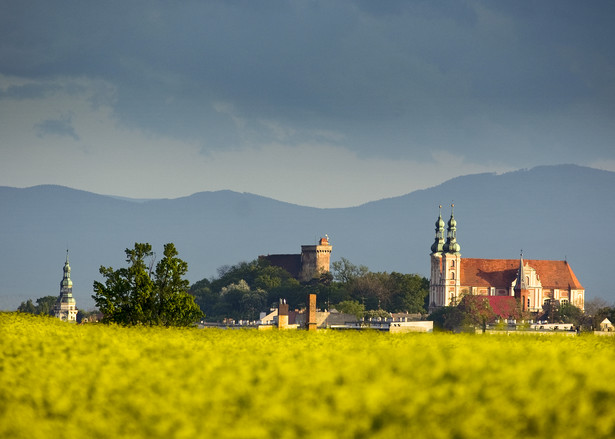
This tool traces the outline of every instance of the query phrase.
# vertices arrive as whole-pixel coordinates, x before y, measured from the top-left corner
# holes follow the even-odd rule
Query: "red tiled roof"
[[[494,287],[508,289],[517,275],[519,264],[519,259],[493,259],[461,258],[460,282],[462,286]],[[525,265],[528,265],[536,270],[543,288],[550,289],[583,289],[567,261],[537,260],[524,260]]]

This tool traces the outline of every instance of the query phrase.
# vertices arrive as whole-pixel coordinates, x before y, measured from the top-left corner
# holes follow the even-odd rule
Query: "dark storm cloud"
[[[215,109],[215,102],[229,103],[254,140],[269,136],[258,121],[271,119],[295,128],[295,141],[305,140],[311,131],[332,130],[343,134],[347,146],[362,154],[380,154],[395,157],[429,158],[433,149],[458,151],[474,160],[486,158],[524,165],[521,157],[531,155],[541,163],[559,151],[570,161],[587,154],[609,154],[614,130],[607,122],[615,113],[615,49],[612,26],[613,2],[541,1],[330,1],[84,2],[72,1],[4,3],[0,10],[0,72],[26,78],[87,77],[108,81],[116,87],[115,112],[124,123],[168,135],[200,140],[206,149],[238,145],[242,140],[232,119]],[[592,148],[577,153],[579,141],[591,142]]]

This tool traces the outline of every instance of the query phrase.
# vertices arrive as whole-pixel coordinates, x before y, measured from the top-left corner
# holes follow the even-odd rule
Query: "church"
[[[73,284],[70,275],[71,269],[69,264],[68,251],[67,249],[66,261],[63,270],[63,278],[60,284],[60,293],[53,310],[54,316],[64,321],[73,322],[77,322],[77,315],[76,302],[73,296],[72,291]]]
[[[454,205],[452,205],[450,218],[447,225],[446,241],[444,237],[445,227],[441,212],[435,224],[435,240],[431,247],[431,260],[429,302],[430,311],[443,306],[457,306],[464,295],[511,296],[519,300],[523,311],[534,312],[541,312],[544,304],[551,300],[558,300],[560,304],[569,303],[584,310],[584,290],[567,261],[539,260],[524,260],[523,255],[518,259],[493,259],[461,258],[460,245],[456,240],[457,225],[454,215]]]

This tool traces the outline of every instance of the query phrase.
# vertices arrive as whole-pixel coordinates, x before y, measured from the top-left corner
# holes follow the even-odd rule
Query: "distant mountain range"
[[[608,256],[615,248],[615,233],[609,221],[615,220],[615,173],[572,165],[539,167],[502,174],[479,174],[455,178],[435,187],[350,208],[326,209],[303,207],[251,194],[228,191],[204,192],[177,199],[137,200],[120,199],[58,186],[39,186],[23,189],[0,186],[0,309],[15,309],[22,300],[58,294],[66,248],[70,248],[70,261],[77,305],[85,310],[94,306],[91,297],[93,280],[102,280],[98,272],[99,265],[118,267],[125,266],[124,249],[138,242],[148,242],[161,254],[164,243],[174,242],[181,258],[188,262],[190,283],[214,276],[218,267],[256,259],[260,254],[299,253],[301,245],[314,243],[327,233],[333,245],[332,259],[348,258],[353,263],[366,265],[373,271],[395,271],[429,276],[429,256],[439,204],[443,205],[443,218],[448,219],[453,201],[462,256],[480,258],[517,258],[522,250],[527,259],[567,259],[586,290],[586,298],[602,297],[610,302],[615,301],[615,285],[610,282],[611,262]]]

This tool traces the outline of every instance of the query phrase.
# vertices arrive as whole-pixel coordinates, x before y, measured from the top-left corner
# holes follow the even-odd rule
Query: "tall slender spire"
[[[53,310],[54,316],[65,321],[76,321],[77,310],[75,300],[72,293],[73,284],[70,276],[71,270],[69,262],[69,252],[67,248],[66,259],[63,269],[63,277],[60,286],[60,293]]]
[[[436,228],[435,229],[436,234],[435,235],[435,240],[431,247],[432,254],[441,254],[443,250],[444,240],[444,230],[445,224],[442,218],[441,211],[442,205],[440,205],[439,208],[440,209],[439,216],[435,224]]]
[[[447,240],[443,247],[443,251],[449,253],[460,253],[460,246],[458,242],[457,244],[456,237],[456,221],[454,218],[454,204],[451,204],[451,216],[448,222]]]
[[[60,286],[63,288],[67,287],[71,288],[71,295],[72,293],[72,280],[70,279],[70,275],[71,269],[69,263],[69,251],[67,248],[66,257],[66,261],[64,265],[63,272],[63,278]]]
[[[521,249],[520,258],[520,263],[518,272],[517,285],[516,285],[518,290],[527,290],[528,287],[526,279],[523,256],[523,252]]]

